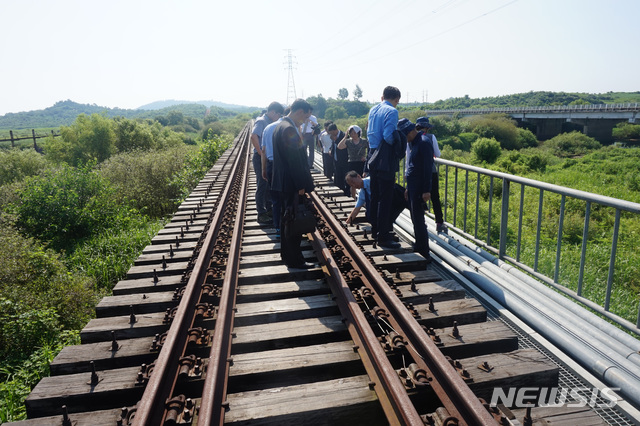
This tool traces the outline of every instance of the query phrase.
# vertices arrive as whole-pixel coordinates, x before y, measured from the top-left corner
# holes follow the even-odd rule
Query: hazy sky
[[[160,99],[208,100],[262,107],[275,100],[285,103],[288,91],[287,49],[292,49],[294,60],[293,77],[298,98],[319,95],[336,98],[339,88],[346,87],[351,95],[357,83],[363,90],[363,100],[378,101],[386,84],[399,87],[404,101],[432,101],[466,95],[474,98],[542,90],[597,93],[640,90],[640,0],[327,0],[316,2],[291,1],[193,0],[0,0],[0,114],[46,108],[63,99],[109,107],[134,108]]]

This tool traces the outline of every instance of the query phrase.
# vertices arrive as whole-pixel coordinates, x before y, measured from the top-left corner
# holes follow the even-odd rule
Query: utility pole
[[[293,73],[294,63],[294,57],[292,54],[292,49],[287,49],[287,54],[285,58],[287,59],[288,79],[287,89],[286,106],[290,105],[289,99],[295,100],[297,98],[294,79]]]

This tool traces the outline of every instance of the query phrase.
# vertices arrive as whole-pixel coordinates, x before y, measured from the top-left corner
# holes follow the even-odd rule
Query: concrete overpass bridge
[[[640,119],[640,103],[626,103],[624,104],[578,105],[560,106],[520,107],[499,108],[434,110],[428,112],[430,116],[441,115],[448,115],[467,116],[483,114],[508,114],[516,120],[520,126],[530,128],[536,135],[539,140],[545,140],[553,137],[561,133],[577,130],[604,143],[613,143],[612,130],[620,122],[638,123]]]

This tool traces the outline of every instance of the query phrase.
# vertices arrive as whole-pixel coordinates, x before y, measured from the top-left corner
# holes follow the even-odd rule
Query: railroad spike
[[[115,331],[111,331],[112,340],[111,351],[114,352],[119,350],[120,346],[117,341],[116,338]]]
[[[132,305],[130,305],[130,318],[129,323],[132,324],[136,323],[137,321],[136,317],[134,313],[134,306]]]
[[[100,381],[99,377],[96,372],[95,365],[94,361],[90,361],[91,374],[91,378],[89,383],[90,385],[95,386]]]
[[[63,417],[62,426],[72,426],[72,423],[68,415],[68,410],[66,405],[63,405],[62,407]]]
[[[159,279],[156,269],[153,269],[153,280],[154,284],[157,284],[159,281]]]

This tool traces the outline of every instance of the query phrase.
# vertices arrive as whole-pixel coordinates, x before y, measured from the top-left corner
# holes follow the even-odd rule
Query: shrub
[[[574,157],[584,155],[594,150],[597,150],[601,148],[601,144],[596,140],[578,131],[572,131],[574,132],[560,134],[549,140],[544,143],[544,148],[551,151],[555,155],[559,157]]]
[[[32,149],[22,150],[14,149],[8,150],[0,150],[0,186],[11,183],[23,180],[25,177],[35,175],[41,173],[47,168],[48,164],[44,156]]]
[[[113,121],[99,114],[86,115],[81,113],[72,125],[67,127],[63,126],[60,131],[61,137],[57,138],[50,136],[45,141],[45,153],[56,161],[63,162],[76,166],[84,164],[91,161],[102,162],[111,156],[116,150],[116,135],[114,131]]]
[[[623,141],[636,140],[640,140],[640,124],[634,124],[628,123],[618,123],[612,131],[612,136],[616,139]]]
[[[470,151],[472,144],[479,138],[478,134],[471,132],[463,132],[458,135],[463,146],[464,147],[460,148],[466,151]]]
[[[93,281],[76,273],[70,272],[61,260],[60,256],[37,241],[20,235],[4,216],[0,222],[0,256],[3,260],[0,264],[0,297],[2,301],[0,312],[2,328],[0,339],[0,347],[7,353],[15,354],[28,352],[38,345],[39,338],[53,335],[61,328],[73,329],[81,327],[92,314],[95,301]],[[25,337],[19,337],[18,332],[23,333]]]
[[[13,207],[17,217],[17,225],[29,235],[50,243],[56,250],[71,249],[77,241],[116,226],[121,226],[133,212],[118,202],[114,187],[106,180],[93,171],[91,164],[77,169],[64,165],[57,169],[47,171],[44,175],[27,178],[18,204]]]
[[[471,131],[478,134],[480,137],[489,138],[493,138],[497,140],[502,148],[512,150],[522,148],[518,141],[518,129],[514,120],[509,117],[495,114],[488,115],[481,115],[470,117],[468,120]]]
[[[493,164],[497,160],[500,155],[502,151],[499,142],[495,139],[491,138],[480,138],[473,143],[471,150],[472,153],[479,162],[485,162],[489,164]]]
[[[528,129],[518,128],[517,143],[523,148],[528,148],[537,147],[539,143],[535,135]]]
[[[201,147],[200,151],[192,154],[187,157],[185,167],[176,174],[171,181],[171,185],[179,190],[181,194],[180,200],[186,197],[210,169],[220,156],[231,144],[231,138],[228,136],[215,136],[209,133],[208,138]]]
[[[173,178],[185,165],[187,154],[194,149],[183,145],[169,150],[141,152],[132,152],[115,155],[99,166],[99,174],[110,182],[117,190],[117,201],[122,202],[128,200],[136,208],[153,217],[161,217],[172,212],[177,204],[181,194],[180,189],[169,183]]]

